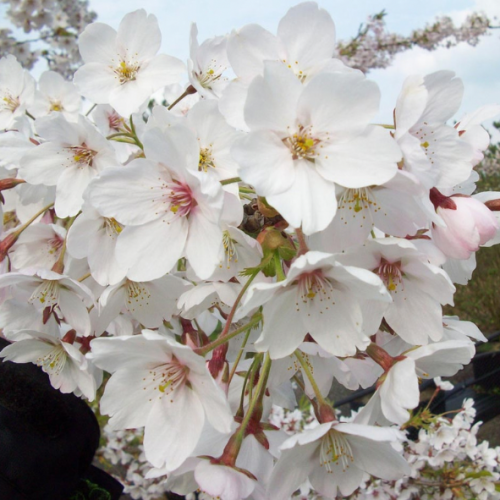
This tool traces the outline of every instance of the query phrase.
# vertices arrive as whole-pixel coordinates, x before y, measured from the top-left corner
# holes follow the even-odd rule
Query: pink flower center
[[[374,272],[379,275],[382,280],[389,291],[396,291],[399,283],[403,289],[403,284],[401,266],[401,261],[392,263],[382,259],[378,268]]]
[[[161,393],[160,398],[164,395],[171,395],[177,388],[181,388],[188,382],[189,368],[181,363],[173,356],[171,361],[154,369],[149,372],[150,377],[149,380],[155,384],[153,388]]]
[[[109,128],[118,132],[121,128],[124,122],[122,117],[120,117],[117,113],[113,112],[109,114],[108,113],[107,117]]]
[[[92,167],[94,157],[97,155],[97,152],[91,149],[84,143],[79,146],[74,146],[66,148],[71,152],[73,157],[73,161],[82,166],[87,166]]]
[[[170,211],[179,216],[188,216],[191,211],[196,207],[197,203],[193,196],[190,188],[187,184],[183,184],[177,181],[173,181],[167,185],[168,190],[170,191],[168,196],[170,203]]]

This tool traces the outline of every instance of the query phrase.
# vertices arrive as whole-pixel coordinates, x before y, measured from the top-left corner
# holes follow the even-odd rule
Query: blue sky
[[[99,14],[99,20],[117,27],[122,15],[141,6],[158,17],[163,36],[162,51],[185,60],[188,54],[188,36],[191,22],[197,22],[200,41],[212,36],[225,34],[246,24],[257,23],[274,33],[280,19],[290,7],[299,2],[291,0],[248,0],[242,3],[231,0],[144,0],[139,3],[135,0],[90,0],[90,6]],[[500,101],[500,29],[474,47],[462,44],[452,49],[442,49],[431,52],[421,49],[415,49],[398,55],[390,69],[372,71],[369,77],[378,83],[382,91],[381,111],[378,117],[380,121],[390,120],[397,95],[406,76],[416,73],[428,73],[441,69],[451,69],[464,80],[465,90],[464,102],[460,113],[470,111],[484,104]],[[500,16],[500,0],[422,0],[418,2],[404,0],[318,0],[319,5],[329,11],[335,21],[338,39],[345,39],[355,35],[360,25],[369,15],[385,9],[387,13],[386,21],[390,30],[407,35],[414,29],[422,27],[439,15],[449,15],[458,22],[462,21],[469,12],[483,11],[491,17]]]
[[[188,37],[191,22],[197,22],[200,41],[212,36],[225,34],[246,24],[257,23],[274,33],[280,19],[290,7],[299,3],[294,0],[248,0],[242,3],[231,0],[122,0],[90,0],[91,8],[97,12],[99,21],[107,23],[116,28],[124,14],[141,7],[157,16],[163,36],[162,51],[185,60],[188,55]],[[465,86],[465,96],[460,114],[492,102],[500,103],[500,30],[495,30],[491,36],[484,38],[476,48],[463,43],[452,49],[442,49],[431,52],[418,48],[398,55],[389,69],[372,71],[369,76],[378,83],[382,91],[381,109],[376,121],[387,121],[391,119],[392,109],[403,81],[408,75],[418,73],[425,74],[441,69],[453,70],[463,79]],[[319,5],[329,11],[335,21],[338,39],[345,39],[355,35],[360,25],[368,15],[385,9],[387,14],[386,20],[389,30],[408,35],[413,29],[422,27],[439,15],[448,14],[459,23],[472,11],[483,11],[491,17],[500,16],[500,0],[421,0],[417,1],[403,0],[318,0]]]

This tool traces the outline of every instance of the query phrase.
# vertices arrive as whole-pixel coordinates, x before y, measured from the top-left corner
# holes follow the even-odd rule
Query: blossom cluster
[[[396,481],[385,481],[366,474],[360,487],[349,496],[349,500],[400,499],[420,498],[424,500],[458,498],[488,500],[500,498],[498,483],[500,478],[500,447],[491,447],[487,441],[478,442],[477,437],[482,422],[473,425],[476,413],[472,399],[466,399],[461,410],[447,417],[429,415],[429,421],[420,428],[417,440],[404,440],[399,450],[411,466],[412,474]],[[98,452],[104,466],[125,484],[125,492],[135,499],[154,500],[168,490],[166,478],[148,479],[144,476],[152,469],[145,458],[141,430],[113,431],[106,426],[104,430],[105,443]],[[289,435],[296,434],[320,425],[311,407],[291,410],[273,405],[268,420]],[[322,498],[315,493],[309,482],[305,482],[293,496],[294,500],[318,500]],[[349,417],[341,416],[338,411],[338,418],[345,422],[355,418],[355,411]]]
[[[350,40],[338,42],[339,55],[346,64],[366,72],[376,68],[386,68],[393,60],[396,54],[414,47],[419,47],[429,50],[435,50],[440,47],[451,48],[462,42],[474,46],[478,44],[481,37],[487,34],[492,22],[482,13],[473,13],[468,16],[461,26],[455,26],[452,19],[447,16],[439,16],[432,24],[428,24],[423,28],[415,30],[407,37],[396,33],[392,33],[387,30],[385,24],[386,13],[383,11],[377,14],[370,16],[365,24],[361,26],[357,35]]]
[[[451,71],[409,76],[395,102],[393,124],[374,124],[381,96],[377,85],[338,58],[334,22],[328,13],[312,1],[292,7],[280,21],[276,35],[255,24],[199,43],[196,25],[191,27],[188,65],[173,56],[158,54],[162,36],[156,17],[141,9],[126,15],[117,30],[103,23],[88,24],[77,42],[84,63],[69,82],[53,71],[44,72],[37,83],[12,55],[0,59],[0,179],[4,215],[0,253],[0,328],[11,344],[0,353],[3,360],[41,365],[55,388],[93,400],[100,391],[100,413],[109,416],[110,430],[144,428],[144,455],[151,467],[145,476],[184,496],[195,491],[225,500],[289,499],[307,480],[322,497],[350,496],[369,475],[390,482],[410,476],[413,468],[398,450],[405,435],[401,430],[419,403],[419,380],[452,375],[469,363],[483,334],[472,323],[443,315],[442,306],[453,303],[455,284],[468,282],[480,247],[500,242],[497,192],[474,194],[476,170],[490,139],[480,124],[500,113],[499,105],[487,105],[462,117],[454,127],[448,124],[460,106],[464,85]],[[297,406],[295,383],[311,403],[318,425],[291,436],[267,420],[273,404],[292,410]],[[340,422],[328,397],[334,379],[350,390],[376,385],[375,394],[351,422]]]
[[[96,14],[88,10],[88,0],[1,0],[1,4],[6,4],[6,16],[15,29],[5,28],[0,29],[0,57],[9,54],[14,55],[24,68],[32,69],[35,63],[41,59],[45,59],[50,69],[67,76],[71,75],[81,62],[77,42],[77,38],[87,25],[96,19]],[[16,31],[22,29],[25,34],[32,33],[30,37],[25,40],[19,40]],[[33,34],[39,35],[34,39]]]

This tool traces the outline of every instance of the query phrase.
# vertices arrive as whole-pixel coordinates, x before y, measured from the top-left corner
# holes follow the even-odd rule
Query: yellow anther
[[[421,143],[421,147],[426,148],[430,147],[429,146],[429,144],[426,140],[425,142]]]

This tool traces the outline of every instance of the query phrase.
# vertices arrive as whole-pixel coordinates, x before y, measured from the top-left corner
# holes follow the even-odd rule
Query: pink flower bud
[[[466,196],[453,196],[452,198],[456,208],[452,209],[442,206],[436,207],[436,211],[442,218],[446,225],[446,227],[433,226],[432,231],[433,239],[435,243],[443,253],[452,258],[461,259],[468,259],[472,253],[478,250],[480,245],[484,245],[488,241],[494,236],[498,228],[498,224],[492,212],[481,202],[473,198]]]

